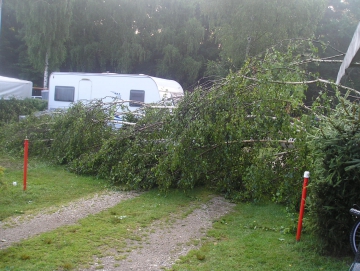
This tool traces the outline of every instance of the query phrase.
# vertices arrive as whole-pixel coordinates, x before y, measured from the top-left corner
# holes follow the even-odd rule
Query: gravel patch
[[[104,254],[112,255],[101,258],[94,257],[94,263],[86,269],[79,269],[79,271],[93,271],[97,270],[110,271],[134,270],[139,271],[160,271],[170,267],[178,260],[180,256],[186,255],[189,251],[200,247],[205,239],[207,242],[206,234],[207,230],[211,228],[214,221],[232,210],[235,205],[227,201],[222,197],[215,196],[209,201],[200,205],[200,207],[188,206],[190,211],[188,215],[180,214],[169,214],[168,219],[154,222],[153,224],[146,228],[147,236],[140,241],[128,240],[128,244],[126,252],[118,252],[115,247],[112,251]],[[80,219],[90,215],[112,207],[125,200],[135,197],[140,194],[133,192],[110,192],[106,194],[96,194],[94,197],[81,199],[55,209],[55,208],[46,209],[35,215],[23,215],[8,219],[4,222],[0,222],[0,249],[6,248],[22,240],[57,228],[66,225],[74,224]],[[139,237],[144,229],[139,228]]]
[[[215,197],[207,203],[196,209],[185,218],[177,219],[169,225],[164,222],[165,226],[158,223],[157,222],[150,226],[151,233],[147,239],[137,244],[133,250],[126,254],[113,252],[114,255],[101,258],[94,258],[95,264],[87,269],[81,269],[81,271],[94,271],[98,270],[109,271],[126,271],[130,270],[143,271],[159,271],[172,266],[180,256],[186,255],[189,251],[200,247],[206,234],[207,230],[211,228],[213,221],[228,213],[235,205],[230,203],[221,197]],[[116,259],[126,258],[121,261]]]
[[[0,250],[10,246],[14,243],[28,238],[57,228],[66,225],[74,224],[80,219],[92,214],[98,213],[103,210],[114,206],[121,202],[121,201],[135,197],[137,194],[133,192],[110,192],[106,194],[96,194],[94,197],[86,199],[85,198],[72,202],[65,206],[61,206],[58,210],[52,208],[35,215],[23,215],[10,219],[5,222],[0,222]]]

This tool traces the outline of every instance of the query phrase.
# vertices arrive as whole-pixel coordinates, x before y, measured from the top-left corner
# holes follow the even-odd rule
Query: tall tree
[[[151,75],[179,80],[183,85],[189,85],[196,81],[205,62],[205,58],[198,53],[203,45],[205,29],[197,15],[197,6],[195,1],[173,0],[109,0],[105,1],[89,0],[76,0],[74,4],[73,15],[70,30],[70,37],[67,43],[69,54],[64,69],[79,71],[100,72],[109,71],[123,73],[145,73]]]
[[[157,74],[166,77],[171,77],[187,85],[194,83],[198,77],[204,61],[201,55],[199,55],[199,51],[204,41],[204,36],[205,30],[202,24],[196,17],[196,3],[189,1],[175,1],[177,0],[167,1],[160,1],[159,12],[159,31],[155,34],[156,42],[157,66]]]
[[[77,71],[99,72],[108,71],[126,73],[133,72],[135,65],[145,60],[149,55],[145,46],[148,42],[146,39],[147,31],[152,27],[150,18],[147,15],[147,4],[143,1],[115,0],[102,1],[92,0],[79,0],[74,2],[73,15],[70,30],[70,38],[68,43],[67,43],[69,54],[65,68]]]
[[[1,21],[2,9],[2,0],[0,0],[0,35],[1,33],[1,25],[2,19]]]
[[[64,61],[66,54],[64,43],[65,43],[69,36],[69,29],[71,14],[71,2],[74,0],[64,0],[60,1],[54,0],[38,0],[34,1],[30,0],[15,0],[16,19],[23,25],[21,33],[24,40],[27,46],[28,54],[31,62],[37,70],[44,72],[44,81],[43,85],[46,89],[48,82],[48,73],[49,69],[56,69]]]
[[[17,50],[22,44],[18,37],[19,24],[16,21],[14,10],[10,8],[8,1],[5,1],[2,7],[2,16],[3,20],[1,32],[0,45],[0,74],[3,75],[13,77],[18,77],[18,70],[17,66],[18,62],[18,52]]]
[[[2,10],[2,27],[0,43],[0,75],[18,78],[32,81],[35,86],[42,86],[43,79],[40,73],[34,69],[30,62],[27,52],[27,48],[25,42],[21,38],[19,32],[21,29],[21,24],[17,22],[14,7],[14,2],[10,1],[3,1]]]
[[[344,1],[338,0],[328,0],[325,14],[319,24],[316,33],[317,37],[329,45],[328,51],[320,51],[322,57],[326,57],[330,59],[342,60],[347,50],[359,21],[360,15],[360,0],[348,0]],[[341,63],[332,64],[326,63],[318,65],[317,70],[321,72],[322,77],[335,80]],[[342,84],[350,85],[355,88],[359,88],[360,84],[359,76],[360,70],[359,68],[350,68],[344,78],[343,76]],[[339,56],[335,58],[329,58],[334,56]]]
[[[101,33],[104,29],[103,22],[106,16],[104,10],[105,4],[103,1],[91,0],[76,0],[72,6],[73,8],[69,31],[69,38],[66,43],[67,51],[66,61],[60,68],[65,71],[98,72],[104,71],[101,66],[103,56],[102,58],[103,51],[100,45],[100,37]]]
[[[235,68],[239,68],[248,56],[253,56],[263,51],[270,46],[285,39],[294,38],[304,38],[312,36],[316,28],[316,26],[323,13],[325,4],[325,0],[305,0],[301,1],[291,0],[276,0],[272,1],[252,0],[227,0],[219,2],[215,0],[203,1],[202,8],[209,16],[212,22],[212,27],[221,48],[221,59],[223,64],[227,64]]]

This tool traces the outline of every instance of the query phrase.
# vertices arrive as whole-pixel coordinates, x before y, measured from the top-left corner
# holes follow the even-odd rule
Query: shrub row
[[[13,98],[9,99],[0,99],[0,126],[10,123],[14,121],[18,121],[20,115],[29,115],[37,111],[44,111],[47,107],[47,101],[39,99],[32,99],[28,98],[23,100]]]

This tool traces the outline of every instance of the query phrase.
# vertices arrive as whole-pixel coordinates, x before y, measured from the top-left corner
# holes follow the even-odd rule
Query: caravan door
[[[87,79],[82,79],[79,81],[78,96],[78,100],[91,100],[92,96],[92,84],[91,80]]]

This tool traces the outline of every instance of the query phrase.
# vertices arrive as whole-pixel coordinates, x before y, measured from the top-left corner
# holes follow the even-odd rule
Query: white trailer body
[[[111,101],[116,97],[123,100],[130,100],[145,103],[153,103],[158,102],[165,97],[171,98],[172,95],[178,96],[183,94],[183,90],[180,84],[175,81],[143,75],[102,73],[85,73],[63,72],[55,72],[50,75],[49,82],[48,105],[49,110],[68,108],[73,103],[86,100],[103,99],[104,102]],[[127,104],[130,110],[134,110],[141,105],[131,102]]]

